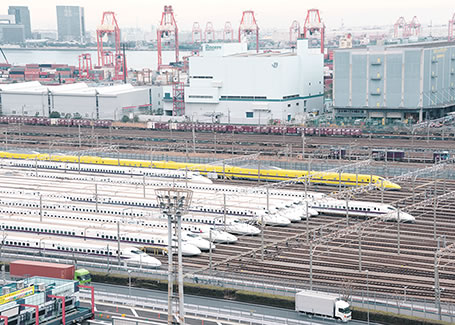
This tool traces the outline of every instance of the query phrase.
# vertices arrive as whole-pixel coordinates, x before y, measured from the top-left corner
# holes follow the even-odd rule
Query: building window
[[[304,100],[304,107],[308,106],[307,105],[307,100]]]
[[[288,104],[287,107],[291,107],[291,104]]]
[[[246,118],[253,118],[254,114],[253,112],[246,112]]]
[[[297,101],[296,106],[299,106],[299,102],[298,103]]]
[[[291,115],[290,113],[287,117],[287,120],[290,121],[291,121]]]
[[[187,97],[192,98],[208,99],[212,99],[213,97],[213,96],[197,95],[190,95]]]

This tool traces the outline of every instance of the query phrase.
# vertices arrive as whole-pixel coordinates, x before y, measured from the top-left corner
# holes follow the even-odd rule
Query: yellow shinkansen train
[[[306,176],[312,174],[310,182],[319,184],[323,184],[333,186],[338,186],[340,182],[339,173],[335,173],[311,171],[279,169],[262,169],[246,168],[226,165],[226,166],[218,166],[207,164],[184,163],[169,161],[153,161],[107,158],[95,156],[84,156],[60,155],[38,154],[15,153],[0,151],[0,158],[15,159],[22,159],[76,163],[80,163],[121,166],[142,167],[177,170],[187,170],[199,172],[201,175],[221,178],[258,180],[258,178],[269,181],[283,181]],[[341,184],[348,186],[362,186],[372,184],[379,188],[398,190],[402,187],[379,176],[361,174],[341,173]]]

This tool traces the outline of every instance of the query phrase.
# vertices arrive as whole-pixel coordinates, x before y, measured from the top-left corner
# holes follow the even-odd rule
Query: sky
[[[448,0],[384,0],[376,1],[354,0],[310,0],[306,1],[300,0],[167,0],[73,0],[69,1],[49,0],[2,0],[0,6],[0,14],[7,14],[8,6],[13,5],[25,5],[29,7],[31,14],[32,29],[56,29],[56,5],[78,5],[85,8],[86,24],[86,30],[95,30],[101,19],[103,11],[115,11],[120,27],[137,27],[150,31],[151,26],[159,23],[164,5],[172,5],[175,13],[178,26],[180,30],[190,30],[194,21],[198,21],[202,27],[209,21],[213,22],[215,29],[222,29],[226,20],[231,21],[235,30],[239,24],[243,10],[254,10],[259,27],[263,29],[288,29],[293,20],[298,20],[302,26],[306,16],[306,11],[311,8],[319,8],[327,29],[338,29],[343,24],[347,27],[392,25],[400,16],[404,16],[407,21],[411,20],[413,16],[417,16],[424,27],[431,23],[433,26],[446,24],[455,11],[454,1]]]

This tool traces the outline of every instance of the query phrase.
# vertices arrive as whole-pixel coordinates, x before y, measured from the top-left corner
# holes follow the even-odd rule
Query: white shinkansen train
[[[140,176],[178,180],[186,180],[199,183],[212,184],[211,180],[201,175],[197,172],[191,171],[145,168],[104,165],[55,162],[50,161],[11,159],[1,159],[0,164],[4,166],[25,168],[29,169],[52,170],[57,170],[77,172],[106,174]]]
[[[3,231],[3,236],[0,240],[2,246],[6,247],[21,248],[29,250],[63,253],[70,253],[79,254],[96,257],[109,257],[117,258],[119,253],[115,245],[109,248],[98,241],[83,241],[70,238],[64,238],[46,235],[42,236],[31,234],[22,234]],[[158,259],[143,252],[133,245],[121,245],[120,250],[120,258],[127,264],[140,264],[147,267],[156,268],[160,267],[161,263]]]
[[[135,214],[137,213],[124,211],[122,215],[115,213],[117,211],[109,211],[109,208],[99,207],[98,212],[92,207],[86,208],[79,206],[73,210],[65,204],[57,204],[47,203],[43,205],[43,217],[58,221],[66,222],[70,221],[111,224],[115,224],[118,222],[123,225],[134,225],[148,228],[158,231],[164,231],[167,227],[167,221],[164,217],[158,216],[152,216],[142,219]],[[188,215],[183,216],[182,228],[186,233],[186,237],[193,233],[200,236],[204,239],[209,239],[211,230],[212,241],[218,243],[233,243],[237,241],[237,237],[227,232],[223,231],[223,225],[220,221],[213,218]],[[35,201],[29,201],[9,199],[0,199],[0,213],[13,215],[17,217],[22,216],[39,217],[39,203]],[[244,234],[256,234],[260,231],[255,227],[246,224],[242,224],[237,227],[244,230]],[[226,230],[228,231],[236,229],[235,220],[232,220],[233,225],[227,223]],[[113,215],[100,215],[107,212],[112,212]]]
[[[359,201],[349,201],[326,198],[325,200],[316,200],[309,203],[309,205],[320,213],[337,215],[341,215],[345,216],[347,210],[349,216],[360,217],[366,217],[370,218],[375,217],[383,217],[385,221],[397,221],[409,223],[415,223],[415,217],[396,208],[388,204]]]
[[[64,194],[66,195],[55,195],[55,198],[62,199],[64,202],[51,202],[43,203],[43,207],[48,215],[53,211],[58,210],[64,210],[87,214],[93,213],[102,214],[108,214],[116,216],[144,218],[164,222],[165,220],[156,210],[155,213],[147,212],[143,210],[130,208],[126,210],[118,207],[121,203],[126,202],[134,203],[134,206],[144,208],[157,206],[149,200],[145,200],[137,199],[133,200],[127,199],[100,198],[98,202],[106,204],[99,205],[98,210],[90,203],[94,203],[93,197],[88,195]],[[238,239],[224,231],[224,223],[221,217],[206,216],[202,214],[191,213],[182,217],[183,226],[186,226],[188,231],[204,233],[206,240],[210,229],[212,229],[212,237],[215,242],[234,242]],[[10,197],[9,199],[5,198],[0,199],[0,204],[6,206],[12,206],[32,208],[39,208],[39,193],[28,191],[13,191],[1,189],[0,193]],[[249,235],[257,235],[260,231],[254,226],[239,222],[237,217],[228,216],[226,219],[226,231],[234,234]],[[22,200],[15,199],[10,196],[16,196],[21,194]],[[75,204],[71,204],[71,200],[82,203]],[[191,230],[188,223],[194,223],[193,227]],[[153,227],[155,223],[150,223],[149,226]],[[107,204],[114,205],[113,207],[106,206]],[[108,222],[106,217],[102,222]],[[163,227],[159,224],[158,227]]]
[[[31,222],[29,218],[17,219],[11,219],[7,220],[3,219],[0,223],[0,230],[9,232],[26,233],[38,235],[49,235],[62,237],[77,238],[84,240],[112,241],[116,243],[118,239],[116,230],[108,226],[97,228],[91,225],[86,227],[81,226],[81,222],[74,222],[66,221],[66,223],[57,224],[45,221],[41,222]],[[139,232],[134,226],[129,229],[120,232],[120,242],[137,246],[147,246],[166,249],[168,245],[167,235],[163,233],[143,232]],[[201,245],[204,240],[204,248],[209,249],[208,241],[201,238],[191,238],[192,243],[185,240],[182,241],[182,254],[185,256],[193,256],[200,255],[201,251],[198,247],[193,244],[197,243]],[[172,247],[176,247],[175,242]]]

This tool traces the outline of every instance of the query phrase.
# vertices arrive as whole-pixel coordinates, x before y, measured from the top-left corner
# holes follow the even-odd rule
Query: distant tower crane
[[[195,22],[193,23],[192,34],[192,41],[193,43],[198,42],[202,43],[203,39],[202,38],[202,30],[199,24],[199,22]]]
[[[126,60],[122,51],[120,41],[120,30],[114,12],[104,12],[102,19],[101,24],[97,29],[97,43],[98,61],[98,65],[103,67],[110,66],[114,66],[114,80],[119,80],[126,79],[127,71],[126,64]],[[105,49],[104,41],[108,42],[109,38],[113,38],[115,50],[114,53]]]
[[[160,24],[157,30],[157,40],[158,62],[158,70],[164,67],[162,61],[162,38],[169,38],[173,32],[175,40],[175,62],[179,62],[179,51],[178,32],[178,28],[176,23],[172,6],[168,6],[164,6],[164,10],[162,16]]]
[[[394,25],[394,38],[406,37],[407,24],[404,18],[405,17],[399,17],[399,18]]]
[[[300,37],[301,31],[300,23],[296,20],[294,20],[291,25],[289,35],[289,41],[291,45],[291,46],[295,46],[296,43],[298,38]]]
[[[407,24],[406,29],[406,35],[407,37],[412,36],[420,36],[421,26],[421,25],[417,17],[415,16],[414,16],[409,24]]]
[[[233,41],[234,39],[234,31],[232,25],[230,21],[227,21],[225,24],[223,32],[223,41],[227,41],[228,40]]]
[[[215,31],[213,25],[213,23],[209,21],[208,23],[207,21],[206,27],[204,33],[205,38],[204,36],[206,42],[213,41],[215,41]]]
[[[249,10],[243,12],[242,17],[239,28],[239,42],[241,42],[242,36],[243,35],[250,35],[254,33],[256,36],[256,51],[259,52],[259,28],[256,21],[254,13],[254,11]]]
[[[86,79],[93,79],[92,67],[92,63],[91,54],[89,53],[84,53],[79,55],[79,78]]]
[[[452,17],[449,21],[448,28],[448,40],[451,41],[455,41],[455,12]]]
[[[321,33],[320,34],[320,43],[321,53],[324,54],[325,31],[325,26],[320,17],[319,9],[308,9],[307,14],[303,28],[303,37],[308,39],[310,35],[311,36],[317,32]]]

